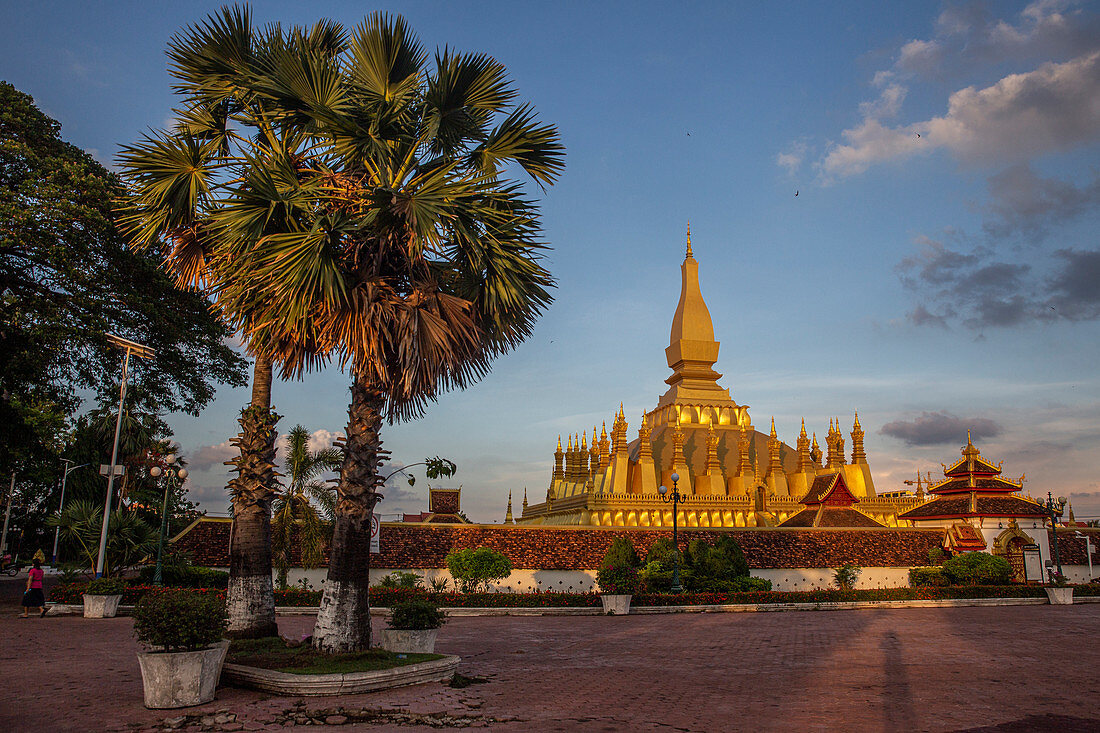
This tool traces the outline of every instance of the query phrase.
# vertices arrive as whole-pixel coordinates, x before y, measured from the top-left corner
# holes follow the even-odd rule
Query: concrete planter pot
[[[434,652],[438,629],[411,630],[393,629],[383,629],[382,634],[382,645],[385,650],[397,653],[422,653],[429,654]]]
[[[604,613],[608,615],[629,615],[631,600],[632,596],[628,594],[624,595],[618,594],[602,594],[601,599],[603,606]]]
[[[1069,605],[1073,604],[1073,587],[1045,587],[1044,589],[1048,597],[1050,604],[1055,605]]]
[[[123,595],[93,595],[85,594],[83,597],[83,614],[85,618],[111,618],[115,617]]]
[[[145,707],[152,709],[164,709],[194,706],[213,700],[229,645],[226,639],[209,648],[197,651],[164,653],[140,652],[138,658],[142,674]]]

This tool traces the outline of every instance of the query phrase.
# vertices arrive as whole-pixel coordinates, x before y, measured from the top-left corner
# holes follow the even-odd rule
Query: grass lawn
[[[260,639],[232,640],[225,662],[296,674],[336,674],[382,670],[443,658],[442,654],[397,654],[380,649],[348,654],[328,654],[316,650],[307,643],[292,642],[280,637],[269,637]]]

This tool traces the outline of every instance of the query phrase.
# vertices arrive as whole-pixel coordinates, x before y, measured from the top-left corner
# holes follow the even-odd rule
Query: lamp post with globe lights
[[[156,563],[153,584],[157,586],[163,586],[162,567],[164,540],[167,529],[167,513],[169,502],[169,498],[188,476],[188,470],[182,466],[176,467],[177,457],[173,454],[169,454],[165,459],[168,468],[163,469],[159,466],[153,466],[148,473],[155,478],[166,474],[167,482],[163,501]]]
[[[1060,558],[1057,533],[1057,521],[1064,511],[1067,501],[1066,497],[1061,497],[1054,499],[1052,492],[1048,492],[1048,499],[1045,501],[1040,500],[1038,504],[1048,515],[1050,519],[1051,525],[1054,560],[1055,565],[1057,569],[1057,574],[1059,578],[1064,578]]]
[[[673,574],[672,585],[670,589],[672,593],[682,593],[683,589],[680,583],[680,570],[677,525],[678,505],[685,497],[677,488],[679,477],[679,473],[673,473],[671,477],[673,484],[671,491],[664,485],[659,486],[659,493],[662,500],[666,502],[671,502],[673,506],[673,541],[674,547],[673,562]]]

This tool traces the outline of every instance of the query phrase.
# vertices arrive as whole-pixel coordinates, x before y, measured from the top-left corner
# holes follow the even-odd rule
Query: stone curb
[[[631,607],[632,614],[795,611],[820,610],[852,610],[864,608],[904,608],[1045,605],[1049,603],[1047,598],[992,598],[832,602],[669,606]],[[604,615],[601,607],[443,607],[447,615],[453,617],[492,616],[573,616]],[[47,615],[83,615],[83,605],[47,603]],[[317,615],[318,607],[282,607],[276,607],[276,615],[287,616]],[[1075,596],[1073,604],[1100,603],[1100,596]],[[372,616],[387,616],[390,611],[388,607],[371,607]],[[132,615],[133,606],[119,606],[118,616]]]
[[[384,670],[338,674],[299,675],[249,666],[225,663],[222,672],[222,682],[267,692],[292,696],[323,696],[362,693],[430,682],[450,680],[456,672],[461,658],[451,655],[440,659]]]

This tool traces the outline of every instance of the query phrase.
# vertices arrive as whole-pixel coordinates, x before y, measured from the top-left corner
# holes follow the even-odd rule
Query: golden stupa
[[[627,442],[628,424],[621,405],[613,417],[610,437],[605,423],[601,430],[568,436],[564,450],[559,436],[553,472],[544,503],[526,504],[516,524],[664,527],[672,525],[672,507],[660,497],[658,486],[672,486],[672,474],[679,474],[678,489],[688,497],[679,507],[678,524],[688,527],[774,527],[803,508],[799,502],[819,474],[840,472],[857,502],[855,508],[886,526],[909,526],[896,515],[924,502],[924,497],[901,493],[878,497],[863,446],[864,434],[856,414],[853,427],[851,461],[846,461],[839,419],[831,422],[825,439],[827,450],[824,460],[815,435],[807,437],[804,419],[794,448],[778,439],[773,418],[769,435],[755,430],[746,404],[738,404],[718,382],[722,375],[714,371],[719,352],[710,314],[699,287],[699,264],[693,257],[689,228],[680,295],[665,356],[672,373],[665,381],[669,386],[654,408],[642,415],[635,440]]]

